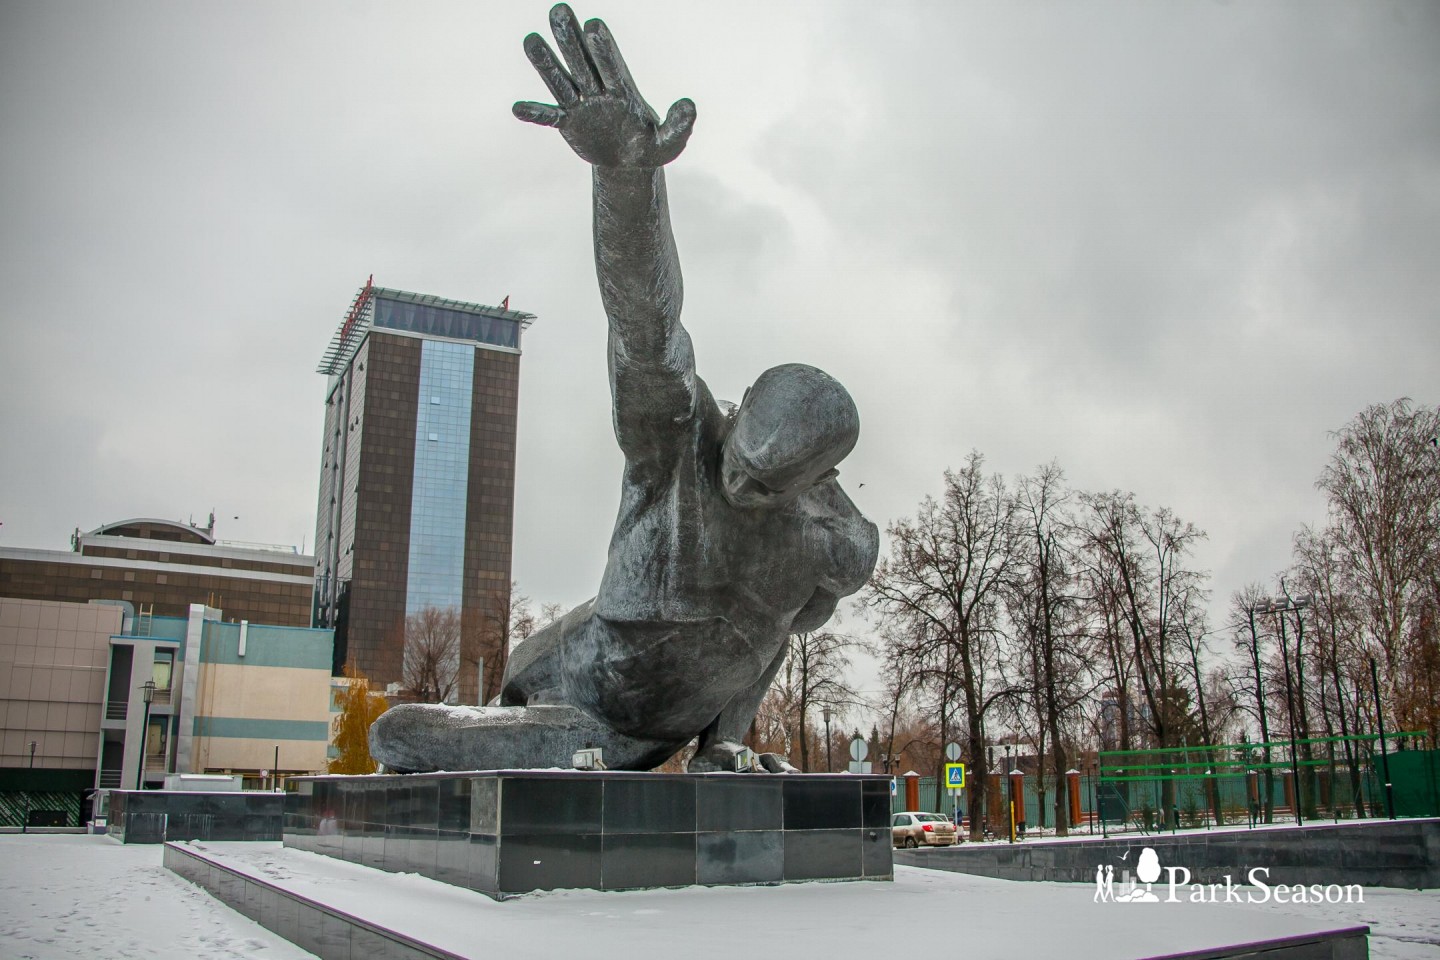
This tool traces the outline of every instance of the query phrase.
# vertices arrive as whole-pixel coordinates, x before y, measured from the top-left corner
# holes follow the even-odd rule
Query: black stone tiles
[[[888,778],[847,776],[675,775],[616,772],[501,771],[459,774],[303,779],[285,805],[284,844],[394,872],[412,872],[503,898],[528,891],[563,888],[626,889],[703,884],[764,884],[813,879],[891,879]]]
[[[122,843],[158,843],[169,840],[245,841],[282,839],[286,795],[266,792],[218,792],[130,791],[112,790],[109,834]]]

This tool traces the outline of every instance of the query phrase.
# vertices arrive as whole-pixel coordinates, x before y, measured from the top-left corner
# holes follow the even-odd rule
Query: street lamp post
[[[37,748],[37,741],[33,740],[28,742],[29,762],[29,768],[31,775],[26,785],[25,795],[24,812],[22,820],[22,833],[28,832],[28,818],[30,806],[30,793],[33,788],[33,769],[35,753]]]
[[[1271,759],[1270,737],[1264,693],[1258,634],[1255,622],[1255,613],[1260,612],[1260,605],[1252,604],[1247,609],[1251,640],[1249,651],[1255,673],[1257,706],[1259,718],[1262,752],[1265,773],[1264,780],[1264,800],[1260,803],[1266,824],[1273,822],[1273,769],[1270,765]]]
[[[830,706],[827,705],[822,708],[822,713],[825,726],[826,738],[826,746],[827,772],[833,772],[831,758],[831,740],[830,726],[832,713]]]
[[[149,679],[140,686],[144,705],[142,724],[139,741],[139,758],[135,790],[143,789],[143,778],[148,735],[148,718],[157,685],[153,679]]]
[[[1307,595],[1292,599],[1287,593],[1283,602],[1267,602],[1256,607],[1257,612],[1276,614],[1279,618],[1282,665],[1285,673],[1287,708],[1289,716],[1290,750],[1290,761],[1292,780],[1292,799],[1296,824],[1303,825],[1301,794],[1301,782],[1297,760],[1298,740],[1296,724],[1296,710],[1288,651],[1285,614],[1292,610],[1299,616],[1299,611],[1309,606],[1311,598]],[[1303,651],[1299,651],[1296,657],[1303,656]]]
[[[1009,825],[1009,839],[1010,843],[1015,843],[1014,800],[1014,779],[1009,776],[1011,769],[1011,745],[1007,744],[1004,747],[1006,762],[1006,778],[1008,786],[1008,802],[1006,814]]]
[[[1099,814],[1098,795],[1096,779],[1098,775],[1098,757],[1092,768],[1092,772],[1090,780],[1091,794],[1091,804],[1092,808],[1089,826],[1091,835],[1094,834],[1095,821]]]

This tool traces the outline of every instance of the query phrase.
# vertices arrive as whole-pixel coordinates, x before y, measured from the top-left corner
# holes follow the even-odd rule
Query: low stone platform
[[[1227,875],[1237,884],[1246,883],[1251,868],[1264,868],[1263,880],[1270,884],[1306,884],[1424,889],[1440,887],[1440,819],[1382,820],[1334,824],[1322,821],[1299,827],[1290,824],[1209,831],[1123,835],[1105,839],[1080,835],[1058,840],[1026,840],[1016,843],[959,844],[952,847],[895,852],[896,863],[1004,879],[1094,883],[1096,865],[1113,865],[1117,873],[1134,866],[1134,852],[1148,846],[1155,849],[1162,864],[1186,869],[1194,883],[1223,883]]]
[[[892,883],[820,883],[648,890],[625,893],[570,891],[497,900],[475,892],[413,875],[399,876],[271,843],[167,843],[163,859],[168,868],[279,935],[326,960],[374,960],[378,958],[469,960],[496,957],[628,956],[638,951],[682,955],[692,960],[792,960],[796,957],[873,957],[893,954],[898,936],[915,956],[950,956],[960,942],[966,957],[1031,957],[1063,953],[1067,960],[1365,960],[1368,929],[1256,909],[1204,904],[1118,904],[1093,902],[1089,891],[1073,885],[1012,882],[898,866]]]
[[[892,879],[889,779],[883,776],[642,773],[520,770],[387,776],[295,778],[298,790],[285,798],[284,845],[391,872],[413,873],[501,898],[532,891],[565,888],[612,890],[699,885],[770,884],[804,880]]]
[[[107,833],[122,843],[158,843],[175,840],[236,840],[267,841],[280,840],[283,794],[267,791],[207,792],[158,790],[111,790]]]

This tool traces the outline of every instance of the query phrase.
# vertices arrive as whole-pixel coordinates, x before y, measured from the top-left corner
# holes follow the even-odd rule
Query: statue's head
[[[785,364],[765,371],[745,395],[723,447],[720,471],[722,494],[735,507],[779,506],[837,474],[836,465],[852,450],[858,438],[859,424],[858,412],[851,396],[839,382],[817,368],[801,364]]]

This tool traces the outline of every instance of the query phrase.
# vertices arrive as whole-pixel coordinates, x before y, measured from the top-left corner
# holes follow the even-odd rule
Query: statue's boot
[[[762,767],[768,772],[773,773],[798,774],[800,770],[794,766],[782,755],[775,753],[761,753],[758,758]]]
[[[682,744],[635,738],[614,731],[574,707],[543,705],[524,707],[457,707],[434,704],[405,704],[387,710],[369,729],[370,755],[392,772],[467,771],[571,767],[574,753],[584,748],[601,748],[608,769],[649,770],[675,753]]]

